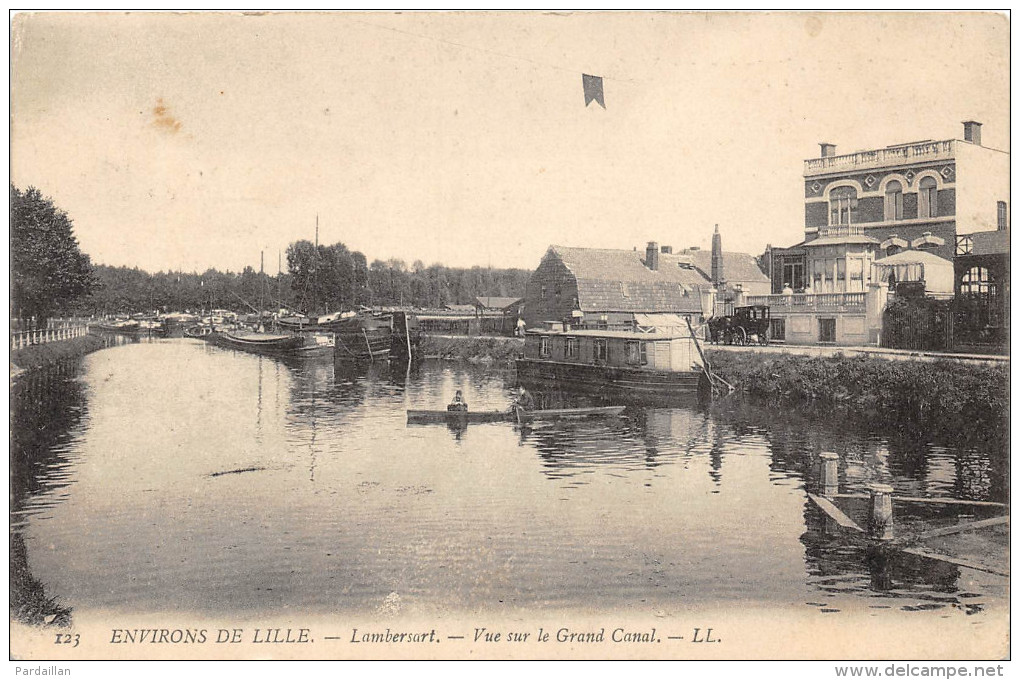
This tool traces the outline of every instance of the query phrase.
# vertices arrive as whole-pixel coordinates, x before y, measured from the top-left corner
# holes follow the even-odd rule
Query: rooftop
[[[580,329],[562,330],[538,329],[527,329],[528,334],[565,337],[569,336],[576,337],[615,338],[638,341],[660,341],[676,339],[691,339],[690,332],[685,329],[678,331],[659,329],[653,332],[641,332],[617,330]]]
[[[920,162],[953,160],[956,156],[957,145],[969,143],[960,140],[950,139],[939,141],[927,141],[897,145],[873,150],[860,151],[848,154],[828,156],[804,160],[804,177],[810,177],[853,170],[858,170],[914,164]]]
[[[928,265],[943,266],[951,268],[953,265],[952,261],[946,259],[924,250],[910,249],[893,254],[874,261],[874,265],[879,265],[888,266],[902,264],[914,264],[918,263]]]
[[[521,301],[523,299],[519,297],[488,297],[480,296],[476,298],[476,302],[484,308],[489,309],[504,309]]]
[[[546,256],[556,256],[573,274],[577,282],[579,308],[583,311],[658,312],[701,312],[700,290],[711,286],[710,281],[697,269],[690,265],[689,258],[666,253],[659,254],[658,270],[650,270],[644,262],[645,251],[551,246]]]
[[[723,251],[723,268],[725,281],[730,283],[745,282],[769,282],[769,277],[761,271],[753,255],[748,253],[731,251]],[[712,254],[710,250],[692,249],[680,251],[678,256],[689,258],[693,266],[700,270],[707,278],[711,278],[711,264]]]

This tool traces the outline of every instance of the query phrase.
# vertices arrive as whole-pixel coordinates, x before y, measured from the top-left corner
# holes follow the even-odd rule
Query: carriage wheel
[[[748,338],[747,333],[745,328],[741,326],[737,329],[735,334],[736,344],[744,346],[748,344]]]
[[[767,329],[766,330],[758,334],[759,345],[765,346],[769,344],[769,333]]]

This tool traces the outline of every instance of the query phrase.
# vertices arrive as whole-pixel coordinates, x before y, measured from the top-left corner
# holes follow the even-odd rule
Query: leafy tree
[[[452,268],[437,264],[428,266],[417,260],[410,268],[400,259],[373,260],[370,267],[363,253],[350,250],[341,243],[317,247],[309,241],[296,241],[287,248],[287,271],[275,277],[261,273],[250,266],[239,274],[209,269],[202,273],[172,271],[150,274],[137,268],[97,265],[96,273],[101,285],[75,307],[78,311],[96,314],[132,313],[143,311],[198,311],[218,308],[247,313],[258,307],[260,298],[265,311],[281,307],[313,313],[344,311],[363,305],[434,308],[449,304],[470,304],[478,296],[522,296],[531,271],[518,269]]]
[[[15,317],[32,318],[41,326],[49,317],[68,308],[96,288],[97,283],[89,257],[81,251],[73,231],[73,223],[66,213],[58,208],[36,188],[30,187],[24,192],[10,184],[11,233],[11,296]]]

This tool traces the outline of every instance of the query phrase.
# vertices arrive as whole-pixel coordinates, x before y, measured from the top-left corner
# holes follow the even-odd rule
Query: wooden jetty
[[[990,564],[965,556],[949,554],[947,550],[937,551],[925,546],[925,541],[986,530],[1009,524],[1008,504],[995,502],[950,498],[895,496],[893,487],[885,484],[871,484],[868,493],[839,493],[838,474],[838,454],[826,451],[820,455],[819,493],[808,493],[808,497],[837,527],[853,536],[860,536],[877,547],[1005,577],[1009,576],[1008,566]],[[897,535],[894,519],[894,504],[917,504],[965,509],[982,509],[986,511],[999,511],[1005,513],[991,518],[969,521],[910,534]],[[867,523],[863,527],[839,506],[840,501],[868,501]]]

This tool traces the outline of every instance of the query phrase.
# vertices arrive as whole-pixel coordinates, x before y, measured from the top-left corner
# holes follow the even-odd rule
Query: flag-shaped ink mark
[[[582,74],[583,87],[586,107],[593,101],[597,102],[604,109],[606,108],[604,99],[603,82],[603,77]]]

